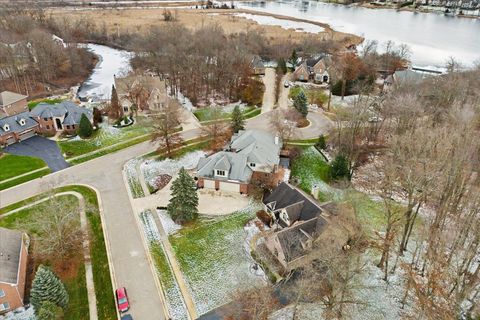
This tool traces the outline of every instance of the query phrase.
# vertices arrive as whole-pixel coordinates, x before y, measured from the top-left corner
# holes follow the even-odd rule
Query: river
[[[321,22],[329,24],[334,30],[356,34],[370,40],[376,40],[381,44],[391,40],[398,44],[407,44],[411,51],[411,60],[414,65],[424,67],[432,66],[442,67],[451,56],[467,66],[471,66],[473,62],[480,59],[480,20],[455,17],[448,17],[440,14],[430,13],[417,13],[405,11],[399,11],[388,9],[370,9],[359,7],[331,4],[316,1],[296,0],[277,0],[264,2],[239,2],[235,4],[241,8]]]
[[[94,44],[87,44],[86,48],[97,56],[99,60],[92,73],[90,76],[81,86],[78,93],[78,97],[83,100],[91,99],[93,101],[109,100],[111,95],[111,89],[114,82],[114,76],[124,74],[131,70],[130,61],[132,53],[125,51],[112,48],[107,46]]]

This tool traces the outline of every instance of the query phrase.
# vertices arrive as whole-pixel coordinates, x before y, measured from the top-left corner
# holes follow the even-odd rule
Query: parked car
[[[121,318],[121,320],[133,320],[133,317],[129,314],[125,314],[127,315],[123,315]]]
[[[116,290],[116,297],[118,309],[121,313],[127,312],[129,309],[129,303],[126,289],[125,287],[121,287]]]
[[[290,84],[289,81],[285,81],[284,83],[284,87],[287,88],[291,85]]]

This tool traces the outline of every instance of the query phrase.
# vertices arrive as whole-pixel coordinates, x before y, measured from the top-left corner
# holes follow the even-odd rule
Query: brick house
[[[282,144],[281,139],[261,130],[241,130],[232,137],[231,141],[224,150],[200,159],[197,168],[196,176],[198,188],[203,188],[234,192],[245,194],[249,193],[249,186],[253,178],[257,176],[275,176],[279,169],[280,159],[280,152],[282,148]]]
[[[24,305],[24,300],[26,276],[28,255],[28,246],[29,240],[27,235],[21,232],[16,231],[3,228],[0,228],[0,314],[16,309]]]
[[[23,112],[18,114],[3,118],[0,119],[0,146],[9,145],[18,142],[23,141],[33,136],[38,132],[40,128],[38,122],[31,118],[29,112]]]
[[[24,112],[28,111],[27,100],[27,96],[12,92],[8,91],[0,92],[0,118],[5,117],[12,116]]]
[[[328,60],[330,60],[327,56],[323,55],[319,55],[319,56],[301,61],[296,67],[293,73],[293,77],[295,81],[311,81],[318,84],[329,83],[330,77],[327,66],[329,64]]]
[[[54,104],[40,103],[30,112],[30,116],[39,123],[39,133],[55,134],[57,132],[64,132],[68,134],[76,134],[77,130],[78,130],[82,114],[85,114],[92,124],[93,122],[93,116],[92,111],[85,108],[80,107],[74,103],[69,101],[65,101]]]

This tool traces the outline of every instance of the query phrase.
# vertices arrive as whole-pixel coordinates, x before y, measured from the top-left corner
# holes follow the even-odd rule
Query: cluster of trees
[[[86,76],[94,64],[93,56],[85,50],[69,42],[62,42],[53,38],[53,33],[47,22],[47,18],[42,10],[28,10],[12,7],[11,9],[0,9],[0,89],[8,89],[27,94],[35,93],[43,90],[47,87],[51,90],[62,86],[62,79],[66,78],[70,79],[69,86],[74,84],[79,80],[75,78]]]

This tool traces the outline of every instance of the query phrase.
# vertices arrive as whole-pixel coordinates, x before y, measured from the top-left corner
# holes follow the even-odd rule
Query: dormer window
[[[25,119],[22,118],[18,120],[19,125],[22,126],[26,125],[26,123]]]
[[[3,126],[3,130],[6,132],[10,131],[10,127],[9,124],[5,123]]]
[[[226,171],[224,170],[216,170],[216,175],[219,176],[226,177]]]
[[[255,167],[255,163],[251,162],[253,163],[250,163],[250,167]]]

